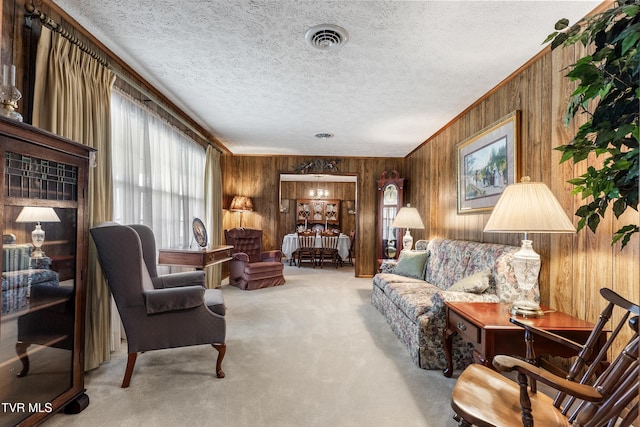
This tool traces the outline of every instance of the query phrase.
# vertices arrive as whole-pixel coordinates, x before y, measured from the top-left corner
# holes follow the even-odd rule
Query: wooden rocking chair
[[[638,325],[639,307],[609,289],[604,288],[599,291],[608,302],[587,342],[582,345],[549,332],[531,327],[512,318],[511,322],[524,328],[527,352],[525,360],[503,355],[496,356],[492,363],[498,371],[517,373],[517,383],[503,375],[479,364],[470,365],[460,376],[453,390],[451,404],[460,426],[521,426],[532,427],[535,419],[536,426],[630,426],[638,416],[639,369],[638,354],[639,348]],[[535,359],[533,348],[533,334],[538,334],[575,349],[578,354],[565,379],[527,362]],[[619,321],[612,327],[606,342],[595,355],[594,350],[602,335],[607,333],[606,327],[614,312]],[[554,399],[542,393],[536,393],[536,380],[558,391]],[[614,342],[624,341],[622,351],[608,364],[607,355]],[[627,322],[632,329],[630,335],[625,326]]]

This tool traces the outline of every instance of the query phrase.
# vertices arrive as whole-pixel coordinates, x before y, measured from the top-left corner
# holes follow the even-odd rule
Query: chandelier
[[[315,190],[310,190],[310,197],[316,199],[320,199],[325,198],[329,196],[329,191],[325,189],[321,189],[319,188]]]
[[[320,176],[316,176],[317,182],[317,189],[315,190],[310,190],[309,194],[311,198],[315,199],[319,199],[326,198],[329,196],[329,191],[325,189],[321,189],[319,183]]]

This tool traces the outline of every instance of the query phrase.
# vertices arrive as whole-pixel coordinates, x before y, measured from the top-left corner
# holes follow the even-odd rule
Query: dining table
[[[288,260],[291,260],[294,252],[298,249],[298,237],[296,233],[284,235],[281,251]],[[350,239],[348,235],[340,233],[338,241],[338,252],[342,260],[346,261],[348,258],[350,247]],[[315,248],[322,248],[322,240],[320,235],[316,235],[315,244]]]

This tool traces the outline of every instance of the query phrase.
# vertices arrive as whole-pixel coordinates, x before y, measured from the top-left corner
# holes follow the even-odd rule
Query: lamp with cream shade
[[[244,212],[248,212],[253,211],[253,205],[250,197],[246,196],[235,195],[232,200],[229,209],[232,211],[236,211],[240,212],[240,228],[242,228],[242,216]]]
[[[504,233],[524,233],[521,249],[514,254],[513,265],[514,271],[521,293],[520,299],[514,302],[511,310],[512,314],[527,317],[539,317],[543,315],[539,305],[532,297],[531,291],[537,282],[540,266],[540,256],[532,249],[532,241],[528,239],[528,233],[575,233],[576,229],[568,217],[565,211],[547,185],[541,182],[530,182],[530,177],[523,177],[520,183],[509,185],[502,194],[492,212],[485,227],[483,232]]]
[[[60,222],[60,219],[52,207],[33,207],[27,206],[22,209],[16,220],[19,223],[24,223],[35,222],[36,224],[35,228],[32,232],[32,242],[35,248],[34,252],[32,254],[32,258],[43,258],[45,255],[41,248],[45,239],[45,232],[41,227],[41,222]]]
[[[392,227],[399,228],[405,228],[406,230],[402,240],[403,244],[403,249],[411,250],[413,245],[413,238],[410,233],[410,229],[424,229],[424,225],[417,209],[410,206],[408,203],[407,206],[400,209],[392,224]]]

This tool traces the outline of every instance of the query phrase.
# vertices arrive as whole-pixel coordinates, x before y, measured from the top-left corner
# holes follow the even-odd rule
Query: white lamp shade
[[[402,207],[399,211],[392,224],[392,227],[400,228],[413,229],[424,229],[424,225],[422,221],[419,213],[417,209],[407,205],[407,207]]]
[[[492,212],[484,229],[485,232],[504,233],[518,232],[531,233],[574,233],[576,230],[566,213],[547,185],[541,182],[528,182],[528,177],[523,177],[523,182],[509,185],[502,194]]]
[[[60,219],[52,207],[24,207],[18,216],[16,222],[22,223],[37,222],[60,222]]]

